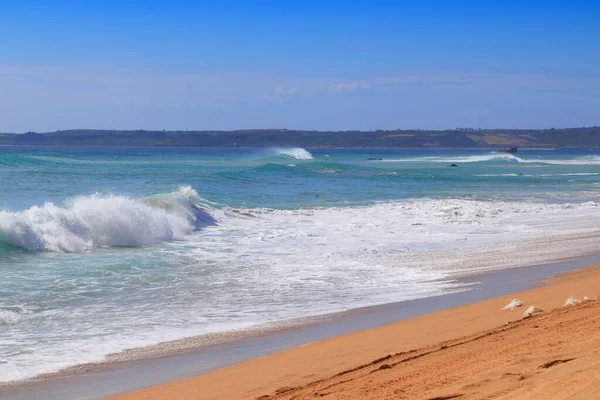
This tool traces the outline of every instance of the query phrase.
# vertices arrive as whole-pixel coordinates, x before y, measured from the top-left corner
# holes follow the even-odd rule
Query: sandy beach
[[[319,397],[338,399],[369,399],[405,398],[418,399],[549,398],[553,399],[592,398],[600,388],[600,337],[595,334],[600,320],[600,302],[592,300],[573,306],[563,306],[569,296],[579,299],[597,297],[600,293],[600,265],[549,279],[541,287],[402,321],[381,327],[328,339],[239,364],[193,378],[178,381],[115,397],[120,400],[165,399],[303,399]],[[545,310],[529,318],[523,318],[523,312],[532,305]],[[512,310],[500,310],[514,299],[519,299],[525,304]]]
[[[600,95],[600,23],[600,2],[533,3],[366,1],[24,1],[2,1],[0,81],[0,361],[0,400],[142,400],[463,399],[600,399]]]

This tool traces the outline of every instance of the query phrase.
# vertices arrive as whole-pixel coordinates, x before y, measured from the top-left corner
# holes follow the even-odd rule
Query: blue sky
[[[600,2],[596,1],[501,1],[209,1],[3,1],[0,5],[0,132],[47,131],[78,128],[134,129],[224,129],[286,127],[290,129],[367,129],[482,127],[487,128],[535,128],[600,125]]]

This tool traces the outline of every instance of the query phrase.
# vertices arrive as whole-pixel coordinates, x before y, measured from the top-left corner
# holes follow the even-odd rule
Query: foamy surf
[[[66,274],[46,263],[18,273],[33,280],[42,275],[51,291],[28,290],[19,301],[35,306],[10,306],[0,309],[0,325],[12,327],[10,336],[3,339],[10,356],[5,364],[0,363],[0,380],[21,379],[81,363],[102,361],[107,354],[201,334],[234,330],[309,315],[318,315],[360,307],[440,295],[469,289],[453,279],[474,272],[537,264],[594,250],[600,233],[600,207],[595,203],[560,205],[454,199],[424,199],[416,201],[378,203],[368,206],[287,210],[223,207],[219,215],[219,224],[207,226],[182,242],[171,242],[163,246],[132,252],[111,248],[117,261],[106,265],[89,257],[88,265],[72,265]],[[142,201],[129,199],[135,207],[158,214],[180,207],[169,200],[179,195],[151,196],[152,207]],[[42,339],[49,333],[59,338],[50,349]],[[60,263],[68,263],[73,254],[56,254]],[[194,228],[191,220],[186,217],[184,234]],[[41,342],[31,338],[39,334]]]

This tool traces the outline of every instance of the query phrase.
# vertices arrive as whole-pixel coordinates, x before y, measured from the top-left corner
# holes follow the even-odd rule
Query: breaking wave
[[[217,223],[211,215],[201,204],[199,196],[191,187],[185,186],[171,193],[152,196],[145,199],[138,199],[116,195],[104,196],[100,195],[80,196],[59,205],[50,202],[19,212],[0,211],[0,240],[27,250],[62,252],[80,252],[100,247],[134,247],[147,246],[162,242],[182,239],[200,226]]]
[[[558,173],[554,174],[550,173],[532,174],[513,173],[502,173],[498,174],[477,174],[474,176],[483,177],[559,177],[582,176],[596,176],[600,175],[600,173]]]
[[[274,155],[281,155],[289,157],[298,160],[309,160],[313,159],[312,154],[306,150],[302,148],[274,148]]]
[[[442,163],[465,163],[488,162],[500,162],[504,161],[508,162],[521,163],[549,164],[556,165],[600,165],[600,156],[585,156],[568,159],[554,159],[532,158],[528,159],[515,156],[511,154],[499,153],[492,153],[483,155],[463,156],[448,157],[440,156],[414,157],[410,158],[380,160],[380,162],[419,162]]]

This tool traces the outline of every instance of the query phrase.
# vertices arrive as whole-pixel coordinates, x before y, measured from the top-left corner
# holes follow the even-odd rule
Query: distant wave
[[[600,165],[600,156],[586,156],[569,159],[526,159],[509,154],[501,153],[491,153],[484,155],[463,156],[449,157],[437,156],[417,157],[397,159],[386,159],[378,161],[380,162],[419,162],[442,163],[468,163],[485,162],[504,161],[518,163],[533,163],[542,164],[565,165]]]
[[[526,175],[514,173],[504,173],[500,174],[477,174],[474,176],[483,177],[509,177],[528,176],[535,176],[528,174]]]
[[[306,150],[302,148],[275,148],[271,150],[275,153],[272,155],[281,155],[289,157],[298,160],[309,160],[313,159],[312,154]]]
[[[520,162],[521,159],[510,154],[492,153],[493,154],[466,156],[457,156],[453,157],[435,156],[415,157],[396,159],[389,159],[377,160],[380,162],[420,162],[443,163],[467,163],[493,161],[505,161]]]
[[[522,160],[519,162],[532,163],[552,164],[563,165],[600,165],[600,156],[586,156],[582,157],[578,157],[573,159],[558,160],[560,159],[550,159],[546,160],[542,159],[538,160]]]
[[[574,176],[596,176],[600,175],[600,173],[562,173],[550,174],[552,173],[546,174],[533,174],[511,173],[503,173],[499,174],[477,174],[474,176],[483,177],[520,177],[518,176],[525,177],[543,177]]]
[[[62,205],[47,203],[19,212],[0,211],[0,240],[27,250],[63,252],[80,252],[99,247],[133,247],[146,246],[162,242],[182,239],[200,226],[215,223],[214,218],[201,206],[198,194],[190,186],[184,186],[171,193],[152,196],[145,199],[138,199],[116,195],[106,196],[96,195],[76,197]]]

